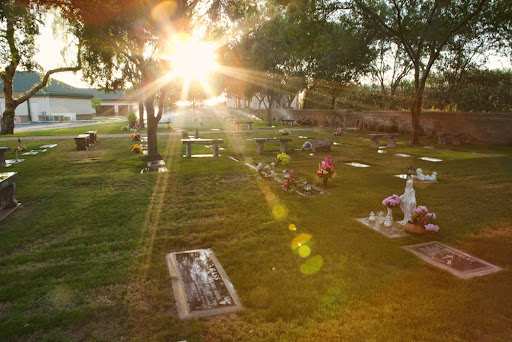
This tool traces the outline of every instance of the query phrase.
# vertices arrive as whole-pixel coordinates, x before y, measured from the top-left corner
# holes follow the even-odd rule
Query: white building
[[[91,100],[95,97],[102,99],[101,106],[107,109],[112,108],[112,110],[99,111],[98,115],[105,111],[109,115],[125,115],[131,110],[137,111],[137,102],[130,98],[125,96],[124,92],[120,92],[108,94],[94,89],[89,89],[77,88],[52,78],[47,85],[25,102],[19,105],[15,111],[15,123],[45,121],[70,121],[91,119],[98,113],[93,109]],[[34,85],[40,83],[42,76],[35,72],[16,72],[13,83],[14,93],[16,98],[33,88]],[[0,113],[5,112],[5,96],[3,92],[3,84],[0,80]]]

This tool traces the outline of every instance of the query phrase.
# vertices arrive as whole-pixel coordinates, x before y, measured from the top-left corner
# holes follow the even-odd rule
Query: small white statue
[[[385,217],[383,211],[380,211],[377,218],[376,219],[376,223],[379,225],[383,225],[385,221]]]
[[[424,175],[422,170],[421,168],[417,168],[416,171],[417,175],[416,176],[418,179],[423,180],[437,181],[437,172],[434,171],[431,176],[427,175]]]
[[[410,179],[406,181],[406,185],[405,190],[403,195],[399,196],[400,202],[400,208],[404,214],[404,219],[398,223],[405,225],[411,218],[411,213],[416,207],[416,202],[415,191],[413,188],[413,181]]]
[[[369,222],[373,222],[371,223],[375,222],[375,215],[373,211],[371,211],[368,221],[369,219]]]

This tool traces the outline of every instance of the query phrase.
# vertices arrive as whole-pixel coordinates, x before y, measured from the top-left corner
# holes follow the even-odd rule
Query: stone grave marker
[[[9,160],[5,160],[6,164],[5,167],[10,167],[12,165],[20,163],[24,161],[26,159],[7,159]]]
[[[488,153],[482,153],[472,152],[472,154],[477,155],[485,156],[490,157],[499,157],[506,156],[502,154]]]
[[[412,175],[412,178],[414,182],[421,183],[436,183],[439,181],[435,180],[423,180],[419,178],[415,175]],[[395,177],[406,180],[407,178],[407,174],[398,174],[393,176]]]
[[[38,153],[39,152],[33,150],[28,152],[22,153],[22,155],[37,155]]]
[[[380,233],[381,234],[391,239],[399,238],[410,235],[405,232],[404,226],[400,224],[393,220],[391,227],[385,227],[384,225],[377,222],[378,218],[376,218],[375,222],[370,222],[368,218],[356,218],[355,220],[359,222],[369,228]]]
[[[330,152],[331,150],[331,140],[328,138],[318,138],[320,139],[315,139],[313,143],[315,153],[316,152]]]
[[[420,157],[419,159],[432,162],[440,162],[443,160],[441,159],[426,157]]]
[[[378,149],[377,152],[381,154],[389,153],[388,152],[388,151],[380,149]]]
[[[395,156],[404,157],[411,157],[411,156],[407,154],[397,153],[396,152]]]
[[[472,256],[454,248],[445,245],[436,241],[429,242],[415,245],[403,246],[402,248],[408,250],[418,257],[434,266],[445,270],[462,279],[468,279],[477,276],[481,276],[500,271],[502,268]]]
[[[182,252],[170,253],[166,255],[166,259],[171,277],[174,296],[177,303],[178,314],[181,319],[187,319],[229,313],[234,312],[242,308],[239,298],[234,287],[223,268],[211,249],[199,249]]]
[[[50,149],[55,147],[59,144],[46,144],[48,145],[43,145],[39,147],[42,149]]]
[[[370,167],[370,165],[360,163],[356,162],[352,162],[348,163],[344,163],[346,164],[354,167],[358,167],[363,168]]]

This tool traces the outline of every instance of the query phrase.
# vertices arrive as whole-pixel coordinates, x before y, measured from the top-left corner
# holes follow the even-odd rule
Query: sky
[[[60,52],[67,46],[70,45],[63,40],[63,38],[55,37],[51,25],[53,18],[49,17],[45,20],[46,25],[41,30],[41,36],[37,38],[35,45],[39,47],[39,51],[36,55],[36,59],[46,71],[53,68],[76,65],[76,50],[69,51],[67,61],[66,63]],[[79,88],[88,88],[90,87],[86,82],[82,81],[82,73],[79,71],[75,73],[70,72],[54,74],[53,78]],[[496,56],[489,56],[488,68],[493,69],[501,68],[499,69],[512,68],[508,58]]]
[[[41,34],[36,41],[39,51],[36,55],[36,61],[47,71],[54,68],[61,67],[76,66],[76,50],[70,51],[67,64],[61,54],[61,52],[67,45],[65,41],[61,38],[56,38],[51,27],[51,19],[47,18],[45,21],[46,25],[41,30]],[[59,80],[75,87],[84,88],[90,87],[87,83],[82,81],[82,74],[80,71],[75,73],[69,72],[54,74],[52,78]]]

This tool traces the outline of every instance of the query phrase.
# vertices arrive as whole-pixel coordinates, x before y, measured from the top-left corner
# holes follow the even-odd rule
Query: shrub
[[[137,117],[133,111],[131,111],[127,116],[128,124],[129,128],[134,128],[138,122],[138,121]]]

